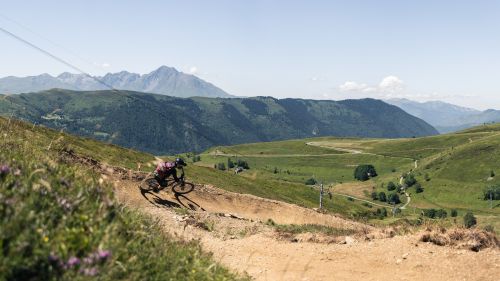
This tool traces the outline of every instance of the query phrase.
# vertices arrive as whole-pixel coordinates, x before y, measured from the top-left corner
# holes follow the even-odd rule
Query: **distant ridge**
[[[146,92],[179,97],[190,97],[194,96],[209,97],[233,97],[212,84],[192,75],[180,72],[173,67],[162,66],[157,69],[147,74],[140,75],[140,74],[123,71],[116,73],[109,73],[103,76],[94,77],[117,89]],[[74,74],[65,72],[55,77],[45,73],[37,76],[21,77],[16,77],[12,76],[0,78],[0,93],[5,94],[9,93],[14,94],[32,92],[36,92],[55,88],[86,91],[93,90],[107,90],[106,86],[83,74]]]
[[[445,133],[452,132],[468,128],[485,123],[500,122],[500,110],[488,109],[490,110],[481,111],[471,108],[463,107],[440,101],[418,102],[406,99],[390,99],[384,101],[390,104],[396,105],[410,114],[422,119],[432,125],[441,133]]]
[[[184,98],[130,91],[75,91],[55,89],[47,91],[9,96],[0,100],[0,114],[10,115],[53,128],[64,129],[68,132],[98,139],[160,155],[191,151],[202,151],[212,146],[324,136],[397,138],[425,136],[439,134],[432,126],[395,106],[373,99],[334,101],[329,100],[279,99],[268,97],[240,98],[208,98],[202,97]]]

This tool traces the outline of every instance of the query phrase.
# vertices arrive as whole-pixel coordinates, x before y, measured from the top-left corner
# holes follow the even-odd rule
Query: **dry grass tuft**
[[[458,228],[446,229],[442,227],[436,228],[432,228],[428,227],[420,237],[420,242],[429,242],[441,246],[450,246],[463,249],[468,249],[476,252],[482,249],[489,248],[500,248],[500,242],[494,233],[489,232],[481,229],[473,228],[474,229]]]

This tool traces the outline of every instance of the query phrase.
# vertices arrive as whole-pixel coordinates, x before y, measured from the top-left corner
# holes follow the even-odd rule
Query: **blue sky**
[[[0,26],[13,32],[69,61],[90,73],[99,75],[124,70],[146,74],[161,65],[172,66],[182,71],[195,74],[234,95],[253,96],[297,97],[320,99],[336,99],[370,97],[377,98],[404,97],[416,100],[441,100],[481,109],[500,108],[500,1],[313,1],[206,1],[11,1],[3,3],[0,12]],[[0,33],[0,76],[22,76],[49,73],[55,75],[71,69],[39,53]]]

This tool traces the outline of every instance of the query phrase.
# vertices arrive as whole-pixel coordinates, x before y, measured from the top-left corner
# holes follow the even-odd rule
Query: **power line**
[[[1,13],[0,14],[0,18],[2,18],[12,23],[33,34],[49,43],[54,46],[60,49],[65,51],[75,57],[93,67],[96,69],[98,69],[95,64],[91,62],[87,59],[79,55],[75,52],[61,45],[35,31],[30,28],[7,16]]]
[[[111,90],[110,92],[118,95],[123,98],[123,94],[120,94],[120,91],[109,85],[105,82],[89,74],[83,70],[78,67],[40,47],[39,47],[25,39],[9,31],[4,28],[0,27],[0,31],[13,38],[30,47],[63,64],[81,73],[87,77],[92,79],[103,85]],[[210,141],[215,141],[212,138],[203,133],[199,130],[195,128],[191,129],[200,136]],[[168,119],[171,118],[161,111],[153,109],[151,103],[149,106],[149,110],[154,112],[163,117]],[[141,99],[129,94],[125,96],[131,99],[142,103],[147,106],[146,102],[148,101]],[[189,114],[187,119],[194,119]]]
[[[112,90],[116,90],[113,87],[91,75],[86,72],[78,67],[55,55],[41,48],[21,37],[1,27],[0,26],[0,31],[30,47],[35,49],[49,57],[56,60],[72,69],[77,71],[83,74],[87,77],[92,79],[108,88]]]

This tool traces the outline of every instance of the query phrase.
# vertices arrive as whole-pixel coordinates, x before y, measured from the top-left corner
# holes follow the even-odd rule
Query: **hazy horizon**
[[[378,99],[403,98],[418,101],[439,100],[462,106],[479,109],[500,108],[500,88],[495,80],[500,62],[500,38],[492,35],[500,32],[500,2],[494,1],[420,1],[413,3],[398,1],[252,1],[161,1],[108,1],[104,2],[91,0],[61,3],[57,1],[29,1],[21,3],[5,3],[0,14],[0,26],[51,52],[91,74],[101,76],[109,72],[127,71],[144,74],[164,65],[195,75],[236,96],[264,96],[318,99],[374,98]],[[46,73],[56,76],[63,72],[76,73],[72,69],[16,41],[2,33],[0,39],[2,46],[0,76],[30,76]]]

